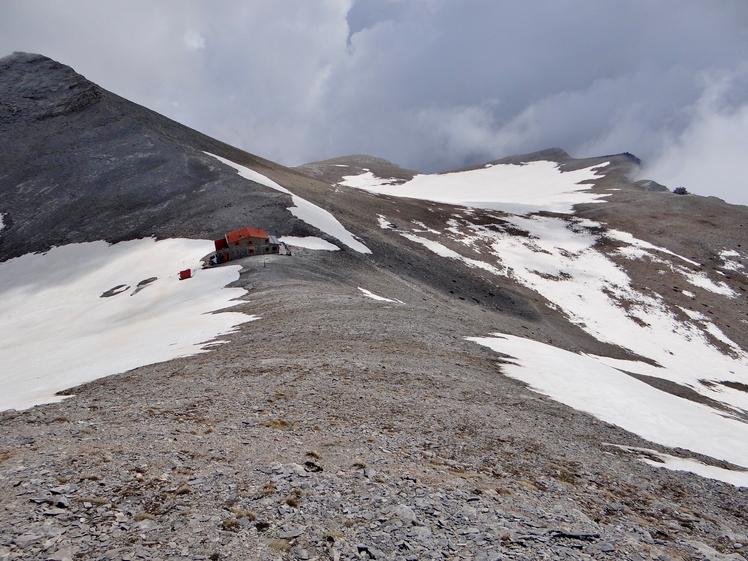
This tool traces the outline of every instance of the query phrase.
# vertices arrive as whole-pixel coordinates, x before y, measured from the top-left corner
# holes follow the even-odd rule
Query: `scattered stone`
[[[100,296],[102,298],[106,298],[114,296],[122,293],[128,290],[130,287],[129,285],[119,284],[102,293]]]
[[[53,553],[46,557],[46,561],[73,561],[73,550],[71,545],[67,544],[68,545],[61,546]]]
[[[475,554],[472,561],[499,561],[502,559],[502,555],[496,551],[490,550],[478,550]]]
[[[590,541],[600,538],[600,535],[596,533],[580,533],[570,532],[559,530],[553,532],[551,536],[555,537],[572,539]]]
[[[23,534],[13,539],[11,542],[22,548],[25,548],[41,540],[42,536],[35,534]]]
[[[415,523],[416,519],[416,515],[413,509],[405,505],[401,504],[393,508],[390,513],[390,516],[399,518],[403,523]]]
[[[159,524],[153,520],[149,519],[145,519],[138,522],[137,525],[138,528],[143,531],[150,531],[155,529],[159,527]]]
[[[51,509],[44,510],[43,513],[44,516],[56,516],[63,515],[67,514],[67,510],[60,508],[49,508]]]
[[[280,533],[279,537],[282,539],[291,539],[296,538],[303,534],[305,527],[289,527]]]

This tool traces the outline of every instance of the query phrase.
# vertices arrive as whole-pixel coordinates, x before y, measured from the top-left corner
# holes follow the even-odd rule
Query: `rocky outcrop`
[[[38,121],[80,111],[100,101],[103,97],[102,90],[68,66],[38,54],[16,52],[0,60],[0,123],[11,123],[17,120]]]

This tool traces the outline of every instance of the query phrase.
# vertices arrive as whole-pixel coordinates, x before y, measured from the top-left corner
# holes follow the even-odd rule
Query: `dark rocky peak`
[[[10,123],[22,120],[37,121],[79,111],[99,101],[103,95],[102,90],[70,67],[38,54],[17,52],[0,59],[0,123]]]
[[[526,163],[536,161],[554,161],[562,164],[567,163],[573,159],[561,148],[550,148],[526,154],[519,154],[510,156],[489,162],[491,164],[497,165],[504,164],[520,165]]]
[[[560,148],[552,148],[527,154],[515,155],[489,162],[491,164],[510,164],[519,165],[530,162],[542,160],[558,162],[562,171],[570,171],[584,168],[608,162],[609,166],[616,167],[632,171],[640,166],[641,162],[636,156],[627,152],[596,157],[588,158],[574,158]]]

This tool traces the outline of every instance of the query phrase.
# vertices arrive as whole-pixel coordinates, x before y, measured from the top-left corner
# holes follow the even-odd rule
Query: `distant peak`
[[[607,162],[611,164],[622,165],[629,167],[633,165],[638,166],[642,163],[635,155],[627,152],[596,157],[578,158],[573,158],[566,152],[559,148],[551,148],[531,153],[511,156],[489,162],[491,165],[502,164],[509,164],[520,165],[526,163],[543,160],[550,161],[558,163],[562,171],[570,171],[601,164]]]
[[[308,163],[295,168],[304,174],[332,183],[338,183],[347,175],[357,175],[371,171],[375,176],[403,181],[411,179],[419,172],[403,168],[383,158],[360,154],[354,154],[321,161]]]
[[[641,159],[636,156],[628,152],[622,152],[624,153],[620,154],[622,156],[629,159],[638,165],[641,165]]]
[[[356,167],[360,167],[378,165],[384,165],[396,167],[401,167],[386,159],[363,154],[353,154],[310,163],[305,165],[327,164],[330,165],[346,165]]]
[[[0,122],[6,123],[21,120],[40,120],[76,112],[96,103],[102,98],[102,90],[70,67],[39,54],[22,52],[16,52],[0,59],[0,99],[4,100],[0,107]]]

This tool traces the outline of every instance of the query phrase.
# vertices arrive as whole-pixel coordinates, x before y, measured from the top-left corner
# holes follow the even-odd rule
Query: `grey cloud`
[[[349,38],[359,32],[372,27],[379,23],[388,21],[401,19],[408,14],[409,9],[412,9],[412,4],[404,2],[375,0],[356,0],[352,5],[346,16],[349,28]]]
[[[729,201],[748,205],[748,167],[745,162],[748,148],[748,62],[732,72],[718,72],[704,77],[705,86],[702,95],[693,105],[685,109],[689,116],[687,125],[681,130],[671,131],[665,134],[657,156],[642,172],[647,175],[660,178],[672,185],[682,185],[700,194],[717,196]]]

